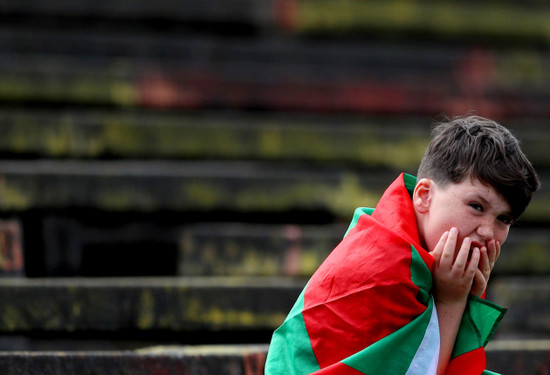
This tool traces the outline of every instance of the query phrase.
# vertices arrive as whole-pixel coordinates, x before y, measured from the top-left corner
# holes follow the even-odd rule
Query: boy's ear
[[[427,178],[423,178],[418,181],[413,192],[413,196],[412,201],[416,212],[421,213],[425,213],[429,211],[430,203],[431,203],[434,186],[433,180]]]

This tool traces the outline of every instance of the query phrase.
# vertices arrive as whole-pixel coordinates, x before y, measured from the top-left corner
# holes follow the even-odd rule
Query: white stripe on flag
[[[408,369],[405,375],[435,375],[437,371],[438,360],[439,356],[440,344],[439,326],[435,304],[432,297],[431,303],[432,305],[432,312],[429,323],[426,329],[424,336]]]

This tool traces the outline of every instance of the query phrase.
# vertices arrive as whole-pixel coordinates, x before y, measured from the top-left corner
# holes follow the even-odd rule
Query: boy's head
[[[425,178],[431,179],[442,188],[450,183],[459,183],[469,178],[477,180],[492,187],[506,200],[510,207],[513,219],[517,219],[524,211],[531,199],[533,193],[540,185],[536,172],[527,158],[521,150],[518,141],[506,128],[491,120],[478,116],[455,117],[436,126],[432,132],[432,139],[425,153],[418,170],[418,180]]]

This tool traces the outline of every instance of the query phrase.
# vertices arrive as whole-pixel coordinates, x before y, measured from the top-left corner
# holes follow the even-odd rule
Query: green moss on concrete
[[[0,151],[42,154],[49,157],[98,157],[105,155],[126,157],[250,159],[315,161],[325,163],[348,161],[368,165],[382,165],[405,168],[419,161],[427,141],[427,134],[421,135],[383,135],[384,129],[395,128],[395,134],[406,124],[398,122],[386,125],[374,123],[357,124],[351,120],[334,126],[310,124],[299,118],[293,119],[245,118],[242,123],[230,118],[214,117],[196,118],[190,115],[166,116],[159,114],[147,114],[78,112],[66,114],[11,112],[1,113],[3,136],[0,140]]]
[[[26,191],[20,188],[15,184],[9,183],[6,177],[0,175],[0,207],[5,210],[24,210],[29,208],[33,206],[37,202],[33,202],[33,197]]]
[[[154,324],[155,316],[155,303],[154,296],[151,290],[146,290],[142,291],[140,296],[138,310],[138,318],[137,325],[140,329],[144,330],[153,328]]]
[[[205,304],[200,300],[196,299],[191,299],[186,301],[187,308],[182,308],[185,320],[201,326],[211,327],[213,329],[221,329],[229,327],[239,327],[243,329],[257,327],[276,327],[282,323],[286,317],[286,313],[280,311],[278,312],[261,313],[234,308],[224,308],[209,306]]]
[[[547,39],[550,35],[547,19],[550,14],[550,10],[547,6],[527,7],[511,3],[504,4],[495,2],[483,3],[461,3],[456,1],[438,2],[412,2],[404,0],[376,1],[350,0],[342,1],[320,0],[308,0],[297,3],[293,27],[298,32],[316,32],[335,33],[368,30],[414,31],[451,36],[470,36],[475,35],[489,37],[512,37]]]

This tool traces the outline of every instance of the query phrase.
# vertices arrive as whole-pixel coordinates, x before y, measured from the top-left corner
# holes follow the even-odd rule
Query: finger
[[[446,240],[443,247],[440,259],[440,266],[447,269],[451,269],[453,265],[454,256],[458,237],[458,229],[453,227],[449,232]]]
[[[480,257],[480,249],[476,247],[472,251],[470,261],[467,266],[465,272],[466,275],[473,278],[476,273],[476,271],[479,271],[478,268]]]
[[[487,251],[489,259],[489,263],[491,266],[491,270],[492,268],[492,267],[495,263],[497,255],[496,242],[495,240],[492,240],[488,242],[487,247]]]
[[[464,271],[468,262],[469,252],[470,254],[471,239],[467,236],[463,241],[461,246],[456,257],[456,259],[453,265],[453,268],[457,269],[460,271]]]
[[[478,268],[480,269],[487,280],[491,272],[493,263],[490,262],[490,257],[488,253],[488,249],[486,247],[482,247],[480,250],[480,259]]]
[[[434,258],[436,262],[439,262],[443,248],[448,237],[449,232],[447,230],[441,237],[435,247],[430,253]]]
[[[475,272],[471,290],[471,293],[479,297],[482,295],[486,288],[487,282],[487,281],[484,277],[483,273],[478,269]]]

